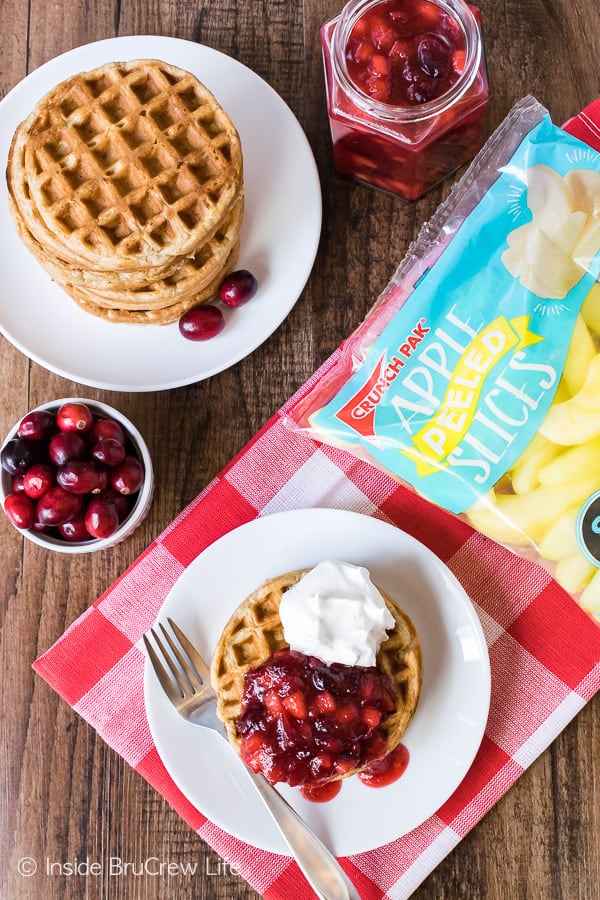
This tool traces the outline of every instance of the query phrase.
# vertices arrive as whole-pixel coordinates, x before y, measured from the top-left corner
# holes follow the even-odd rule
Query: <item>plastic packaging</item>
[[[308,431],[319,441],[340,446],[380,467],[495,540],[543,564],[588,612],[600,617],[600,283],[600,154],[551,122],[548,112],[531,96],[515,106],[418,237],[368,316],[344,344],[338,359],[289,412],[288,425]]]

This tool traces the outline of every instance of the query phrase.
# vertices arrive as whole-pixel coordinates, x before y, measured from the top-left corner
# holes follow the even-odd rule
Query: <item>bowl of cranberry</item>
[[[129,536],[141,522],[150,508],[154,485],[151,459],[146,443],[133,423],[114,408],[100,402],[77,398],[66,398],[41,405],[27,413],[7,435],[0,450],[0,499],[7,518],[25,537],[45,548],[66,553],[92,552],[112,546]]]

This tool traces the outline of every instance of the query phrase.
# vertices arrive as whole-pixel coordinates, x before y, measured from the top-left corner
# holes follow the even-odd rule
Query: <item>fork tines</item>
[[[196,649],[174,621],[168,616],[167,621],[172,633],[170,633],[162,622],[157,623],[164,639],[162,640],[155,627],[143,636],[146,649],[157,676],[163,688],[173,703],[180,701],[185,697],[201,691],[204,685],[209,683],[209,668]],[[149,639],[148,634],[151,635],[166,665],[166,669]]]

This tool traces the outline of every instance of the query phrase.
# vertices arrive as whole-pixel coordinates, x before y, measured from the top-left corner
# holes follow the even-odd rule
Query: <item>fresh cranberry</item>
[[[291,785],[312,784],[345,775],[385,753],[388,741],[379,726],[396,706],[389,678],[374,667],[355,667],[336,664],[328,666],[320,660],[294,651],[281,650],[262,666],[246,674],[240,715],[236,727],[242,740],[242,757],[253,771],[262,771],[271,782],[285,781]]]
[[[58,530],[60,537],[70,542],[78,542],[87,541],[92,538],[85,525],[85,512],[81,511],[77,516],[58,526]]]
[[[107,498],[98,497],[91,500],[87,507],[85,514],[85,527],[89,534],[93,537],[102,539],[110,537],[117,529],[119,524],[119,518],[117,510],[114,504]]]
[[[27,496],[33,499],[37,499],[43,495],[55,482],[55,477],[53,468],[46,464],[38,463],[27,470],[23,477],[23,489]]]
[[[35,520],[32,526],[32,530],[38,533],[43,534],[53,534],[58,531],[54,526],[48,525],[43,524]]]
[[[58,484],[67,491],[76,494],[99,493],[107,484],[107,474],[91,461],[79,460],[70,462],[59,468],[56,476]]]
[[[100,438],[93,446],[91,452],[92,458],[102,465],[110,467],[114,466],[120,463],[124,460],[126,454],[126,450],[123,443],[113,438]]]
[[[20,529],[30,528],[33,524],[35,520],[35,505],[32,500],[23,493],[11,493],[6,498],[4,508],[7,516],[13,525]]]
[[[11,491],[14,493],[19,493],[24,492],[24,474],[17,475],[13,475],[11,479]]]
[[[131,456],[127,456],[120,464],[112,469],[110,475],[110,485],[118,492],[125,495],[136,493],[140,488],[143,482],[144,472],[143,466],[138,458]]]
[[[67,402],[60,407],[57,413],[56,419],[59,429],[64,432],[88,432],[92,427],[94,419],[91,411],[87,404],[72,402]]]
[[[94,422],[91,431],[91,435],[93,439],[97,441],[101,439],[110,438],[118,441],[124,445],[126,440],[124,431],[120,423],[112,419],[99,419]]]
[[[19,437],[32,440],[41,440],[49,438],[57,429],[56,416],[48,411],[42,410],[28,413],[21,421],[18,427],[18,433]]]
[[[15,438],[7,442],[7,443],[2,449],[0,456],[1,465],[3,469],[12,475],[17,475],[24,474],[26,470],[39,461],[42,456],[42,448],[39,442],[19,438]]]
[[[133,502],[132,498],[128,495],[120,493],[109,485],[104,491],[103,489],[101,496],[112,501],[116,507],[119,517],[119,521],[122,522],[128,515],[131,510]]]
[[[185,313],[179,320],[179,330],[183,337],[189,340],[196,341],[203,341],[211,339],[220,333],[224,329],[225,321],[222,311],[213,305],[203,305],[192,309]]]
[[[69,462],[82,459],[87,455],[88,449],[85,441],[81,435],[73,432],[61,432],[53,437],[50,442],[49,449],[49,456],[51,461],[57,466],[61,466]]]
[[[233,272],[224,279],[220,286],[219,295],[222,302],[229,307],[239,307],[245,304],[256,294],[258,287],[258,283],[256,278],[249,270],[241,269]]]
[[[61,486],[53,486],[38,500],[36,508],[36,520],[43,525],[57,526],[67,521],[77,515],[83,504],[82,496],[66,491]]]

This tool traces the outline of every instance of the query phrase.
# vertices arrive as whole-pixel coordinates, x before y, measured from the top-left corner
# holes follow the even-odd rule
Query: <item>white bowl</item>
[[[15,529],[25,537],[34,543],[47,549],[70,554],[94,552],[111,547],[129,537],[147,515],[151,505],[154,487],[153,468],[148,448],[141,434],[132,422],[115,408],[103,403],[82,398],[64,398],[46,403],[36,407],[28,412],[48,411],[55,412],[65,403],[85,403],[95,416],[114,419],[122,426],[136,453],[144,467],[144,480],[130,512],[114,533],[107,538],[91,538],[87,541],[81,542],[66,541],[49,534],[31,529]],[[2,468],[0,480],[0,498],[3,510],[6,498],[11,491],[12,476]],[[18,436],[18,429],[22,416],[4,439],[1,449],[11,440]]]

